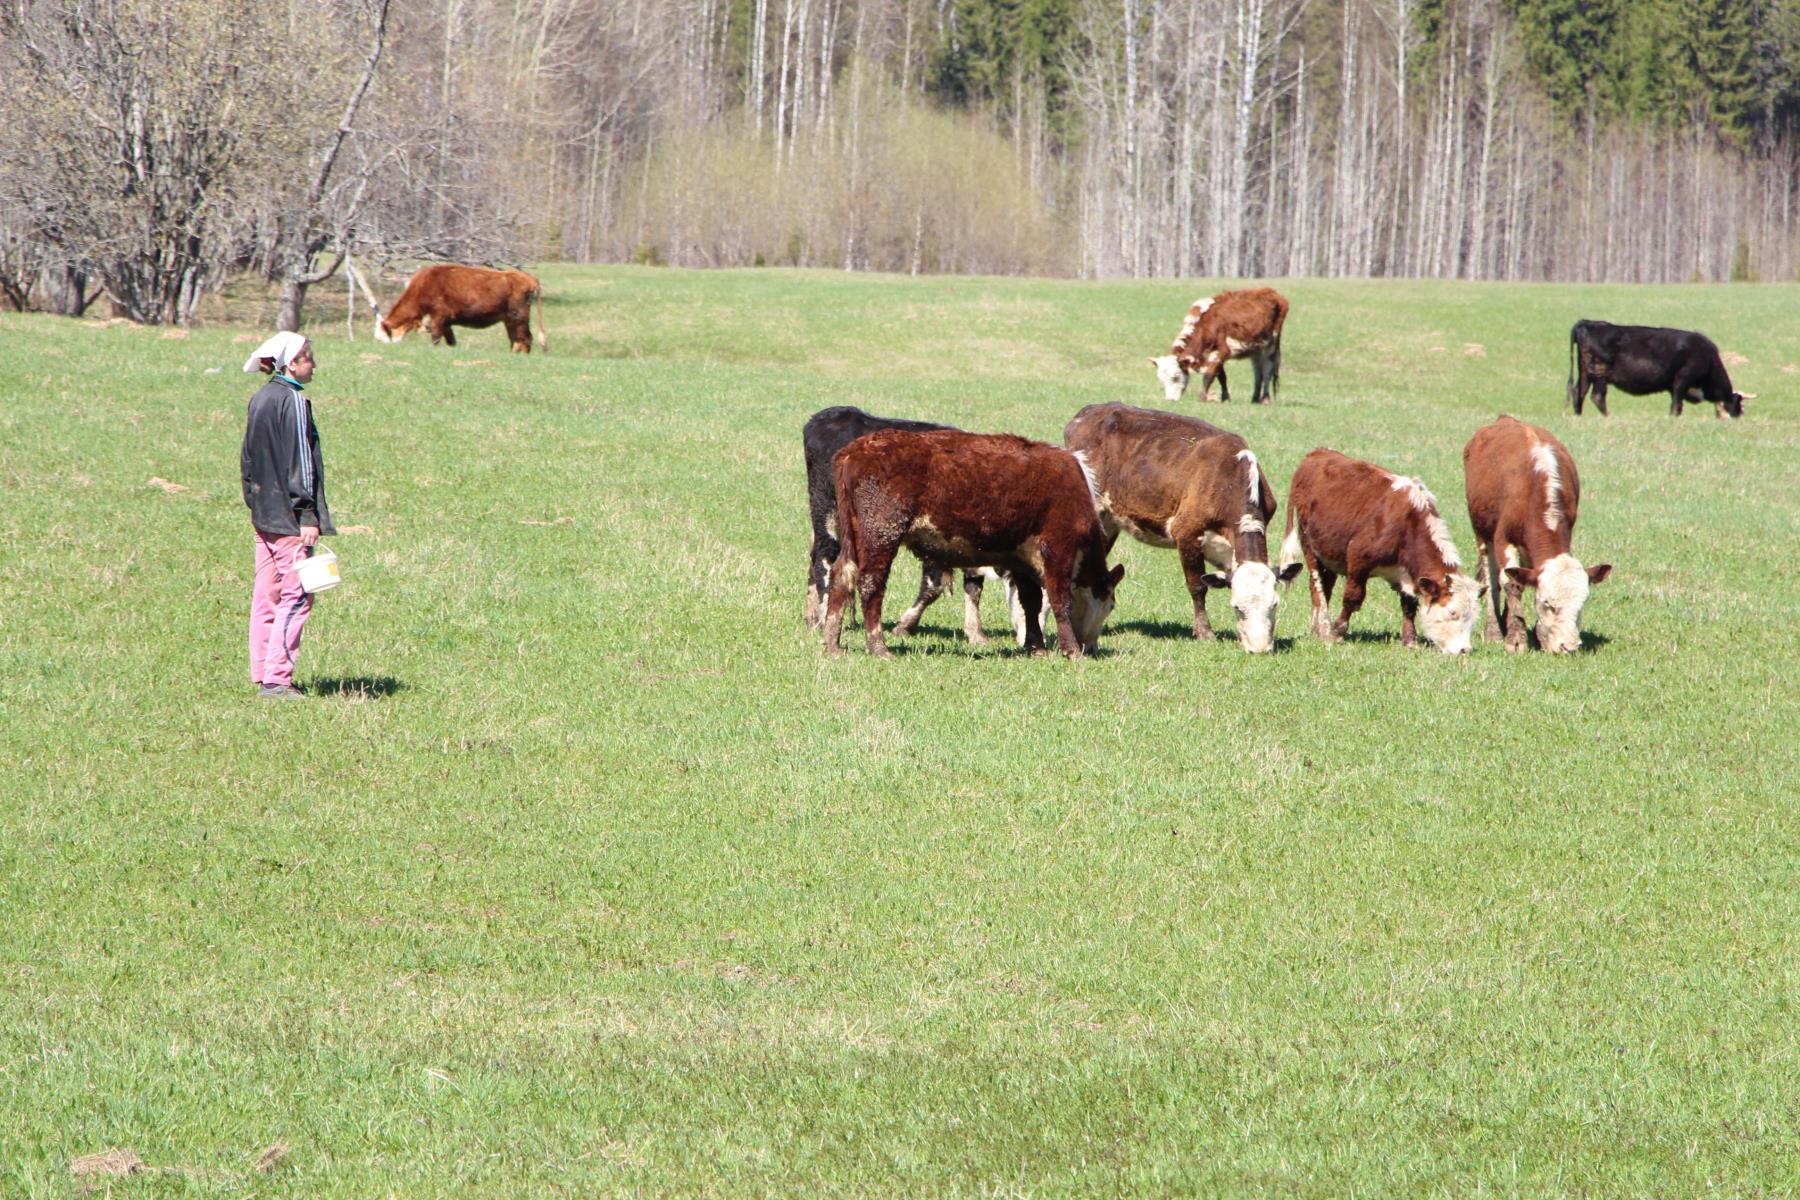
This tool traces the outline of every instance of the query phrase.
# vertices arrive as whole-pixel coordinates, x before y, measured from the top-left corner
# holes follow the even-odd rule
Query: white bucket
[[[317,593],[336,587],[341,581],[337,557],[332,551],[322,546],[315,546],[310,556],[300,561],[298,565],[299,583],[306,593]]]

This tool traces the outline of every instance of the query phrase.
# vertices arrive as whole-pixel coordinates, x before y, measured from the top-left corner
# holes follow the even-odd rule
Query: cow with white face
[[[1283,580],[1291,579],[1303,562],[1310,576],[1313,608],[1312,631],[1324,641],[1334,643],[1344,639],[1350,619],[1362,604],[1369,578],[1386,579],[1401,596],[1403,646],[1417,646],[1418,634],[1447,654],[1469,653],[1483,587],[1462,572],[1460,560],[1430,492],[1415,478],[1405,477],[1329,449],[1318,449],[1304,457],[1290,485],[1288,527],[1281,554]],[[1340,575],[1345,585],[1341,612],[1334,622],[1327,617],[1331,594]]]
[[[1587,569],[1569,552],[1580,499],[1580,484],[1573,457],[1548,430],[1503,415],[1475,433],[1464,450],[1465,484],[1469,514],[1481,557],[1480,579],[1495,586],[1493,603],[1487,610],[1484,627],[1487,640],[1504,640],[1509,651],[1525,650],[1527,643],[1521,604],[1524,588],[1534,588],[1537,644],[1550,653],[1568,653],[1580,648],[1580,618],[1592,585],[1610,576],[1610,563]]]
[[[1177,549],[1193,604],[1193,636],[1210,641],[1215,635],[1205,607],[1208,589],[1229,591],[1239,645],[1253,654],[1271,651],[1279,599],[1275,572],[1269,567],[1266,528],[1278,504],[1255,456],[1241,437],[1195,418],[1111,402],[1083,408],[1065,428],[1065,446],[1084,455],[1094,475],[1109,548],[1122,530],[1148,545]]]
[[[1286,298],[1270,288],[1254,288],[1226,292],[1197,300],[1191,307],[1168,355],[1151,358],[1168,404],[1177,403],[1186,390],[1191,373],[1199,373],[1202,380],[1201,402],[1209,400],[1214,377],[1220,382],[1222,402],[1231,400],[1224,366],[1230,358],[1251,358],[1255,372],[1252,403],[1267,403],[1279,383],[1282,329],[1290,306]]]

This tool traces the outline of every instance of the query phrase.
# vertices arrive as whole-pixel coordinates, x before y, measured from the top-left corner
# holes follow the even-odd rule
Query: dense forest
[[[289,0],[248,15],[221,0],[10,0],[0,14],[0,68],[9,78],[0,142],[0,295],[69,312],[104,294],[142,320],[185,320],[197,296],[236,272],[262,271],[301,297],[348,252],[380,259],[637,261],[697,266],[788,264],[869,270],[1148,276],[1376,275],[1490,279],[1663,281],[1795,278],[1796,121],[1800,121],[1800,0],[437,0],[394,7],[386,0]]]

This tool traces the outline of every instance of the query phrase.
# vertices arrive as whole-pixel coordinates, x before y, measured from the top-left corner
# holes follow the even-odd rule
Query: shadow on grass
[[[359,699],[373,699],[386,697],[407,689],[408,685],[391,676],[351,676],[314,679],[306,689],[316,696],[338,696]]]

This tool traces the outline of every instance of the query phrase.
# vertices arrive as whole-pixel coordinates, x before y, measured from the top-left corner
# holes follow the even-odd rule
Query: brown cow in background
[[[504,322],[514,353],[530,354],[532,337],[529,320],[531,304],[537,302],[540,327],[537,344],[547,351],[547,338],[542,329],[541,286],[536,278],[523,272],[453,264],[433,264],[418,270],[386,315],[378,315],[375,338],[382,343],[397,343],[409,332],[424,326],[435,344],[440,340],[455,347],[454,324],[478,329]]]
[[[1282,329],[1290,306],[1286,298],[1270,288],[1253,288],[1226,292],[1194,302],[1168,356],[1151,358],[1169,404],[1178,401],[1186,390],[1190,373],[1198,370],[1202,377],[1202,403],[1210,399],[1210,388],[1215,375],[1220,381],[1223,402],[1230,399],[1224,364],[1230,358],[1251,357],[1255,368],[1252,403],[1267,403],[1279,381]]]
[[[1586,569],[1569,553],[1579,505],[1580,483],[1572,455],[1549,431],[1504,414],[1472,436],[1464,451],[1466,501],[1481,560],[1478,579],[1494,588],[1483,627],[1488,641],[1502,638],[1496,615],[1505,625],[1504,641],[1509,651],[1527,647],[1521,600],[1525,586],[1535,589],[1536,633],[1540,647],[1553,653],[1568,653],[1580,647],[1579,619],[1591,586],[1609,577],[1610,563]]]

